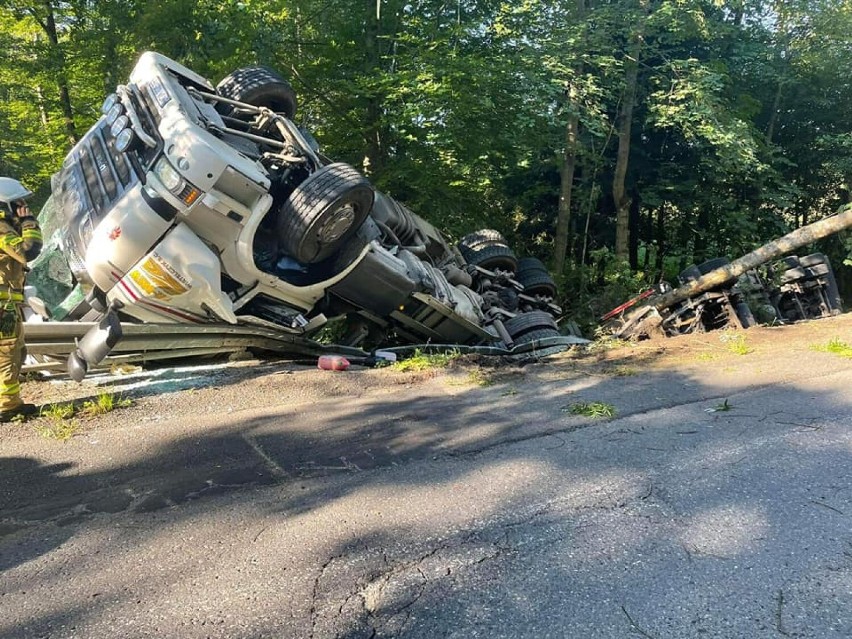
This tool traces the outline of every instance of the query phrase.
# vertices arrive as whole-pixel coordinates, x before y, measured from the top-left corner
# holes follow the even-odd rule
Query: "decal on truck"
[[[170,265],[155,253],[148,257],[138,266],[130,272],[130,277],[139,288],[148,296],[162,300],[181,295],[187,292],[190,287],[189,282],[184,278]]]

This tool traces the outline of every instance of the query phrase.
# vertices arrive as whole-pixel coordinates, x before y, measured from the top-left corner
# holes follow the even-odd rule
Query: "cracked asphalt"
[[[751,353],[737,356],[719,333],[588,354],[577,351],[525,367],[469,362],[442,372],[404,374],[386,370],[321,371],[284,362],[246,362],[154,371],[137,376],[146,382],[124,391],[135,405],[81,422],[67,443],[46,439],[37,433],[43,421],[1,427],[0,449],[0,638],[439,638],[777,638],[850,639],[852,626],[852,359],[814,349],[835,337],[852,343],[852,314],[827,320],[745,333]],[[25,391],[43,402],[89,397],[103,389],[131,388],[113,376],[78,386],[60,381],[28,383]],[[572,414],[572,404],[595,401],[613,404],[618,414],[607,421]]]

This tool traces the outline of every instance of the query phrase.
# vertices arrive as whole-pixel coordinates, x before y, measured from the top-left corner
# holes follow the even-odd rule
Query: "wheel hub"
[[[337,210],[322,226],[319,230],[317,236],[322,243],[334,242],[343,236],[353,223],[356,215],[352,204],[346,204]]]

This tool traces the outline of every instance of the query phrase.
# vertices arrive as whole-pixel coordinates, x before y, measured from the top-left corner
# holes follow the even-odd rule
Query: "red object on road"
[[[318,358],[318,368],[323,370],[344,371],[348,369],[351,363],[345,357],[338,355],[323,355]]]

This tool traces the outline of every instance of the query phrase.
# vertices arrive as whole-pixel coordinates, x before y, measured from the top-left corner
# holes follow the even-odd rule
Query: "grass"
[[[834,354],[847,358],[852,358],[852,345],[849,344],[835,337],[830,340],[825,344],[816,344],[809,346],[812,350]]]
[[[129,407],[132,403],[132,400],[107,392],[100,392],[95,399],[84,401],[80,412],[85,415],[90,417],[105,414],[111,412],[117,408]]]
[[[124,398],[116,394],[104,391],[98,394],[95,398],[85,401],[79,408],[72,402],[51,404],[41,409],[39,416],[46,419],[47,423],[35,424],[35,430],[42,436],[49,439],[65,441],[71,438],[79,428],[79,423],[72,418],[78,415],[89,417],[106,414],[118,408],[126,407],[132,405],[132,400]]]
[[[35,426],[36,431],[43,437],[60,441],[66,441],[72,437],[80,426],[76,420],[61,420],[59,421],[52,421],[47,424],[40,424]]]
[[[424,353],[419,349],[415,349],[414,354],[409,358],[392,363],[389,368],[399,372],[419,372],[439,368],[446,368],[449,364],[460,356],[460,352],[456,350],[444,353],[438,353],[430,354]]]
[[[469,372],[468,377],[469,384],[485,387],[492,386],[494,382],[490,375],[481,369],[476,369]]]
[[[696,356],[695,360],[702,362],[707,362],[717,360],[719,356],[718,354],[710,352],[703,352],[705,353],[700,353]]]
[[[615,416],[617,411],[613,405],[602,402],[579,402],[564,406],[561,410],[572,414],[595,418],[606,418]]]
[[[715,407],[711,408],[705,409],[705,412],[711,413],[716,412],[727,412],[733,409],[733,405],[730,404],[728,399],[726,398],[721,404],[717,404]]]
[[[614,349],[621,348],[631,345],[630,342],[610,336],[605,336],[595,340],[586,346],[586,351],[592,353],[603,352]]]
[[[744,335],[727,331],[722,331],[719,339],[727,345],[727,350],[732,353],[738,355],[743,356],[753,352],[754,349],[749,346]]]
[[[616,377],[625,377],[636,376],[640,371],[636,368],[628,366],[618,366],[611,371],[611,374]]]

